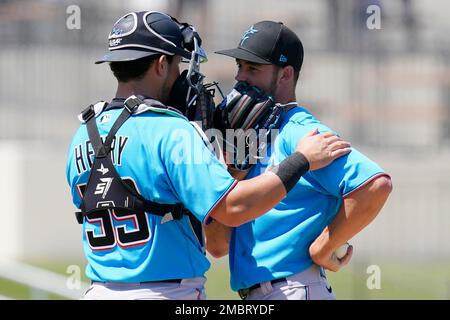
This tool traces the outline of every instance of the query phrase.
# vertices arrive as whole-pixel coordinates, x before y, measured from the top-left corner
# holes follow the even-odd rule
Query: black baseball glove
[[[257,87],[251,86],[244,82],[238,82],[233,89],[221,103],[217,107],[214,116],[214,127],[220,130],[224,139],[228,153],[226,158],[230,165],[239,170],[245,170],[251,167],[263,153],[271,138],[272,129],[278,129],[282,121],[283,108],[275,103],[273,98]]]

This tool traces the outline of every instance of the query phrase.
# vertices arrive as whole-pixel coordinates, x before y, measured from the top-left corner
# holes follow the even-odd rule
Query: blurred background
[[[77,224],[65,175],[66,156],[69,143],[78,125],[77,114],[88,105],[99,100],[110,100],[115,93],[116,83],[107,65],[93,65],[107,48],[107,37],[114,22],[130,10],[160,10],[197,26],[210,60],[202,66],[208,80],[218,80],[225,93],[234,85],[235,60],[212,53],[217,50],[235,47],[242,34],[252,24],[264,19],[282,21],[299,35],[305,48],[305,57],[297,92],[298,102],[391,174],[395,189],[379,216],[351,242],[355,249],[352,263],[338,273],[328,273],[338,299],[450,299],[450,37],[449,2],[444,0],[258,0],[144,0],[110,1],[64,0],[0,0],[0,184],[0,219],[3,225],[0,235],[0,299],[59,299],[80,297],[88,280],[83,277],[85,261],[81,246],[81,227]],[[219,260],[211,258],[212,266],[208,274],[207,293],[210,299],[239,299],[229,288],[227,257]]]

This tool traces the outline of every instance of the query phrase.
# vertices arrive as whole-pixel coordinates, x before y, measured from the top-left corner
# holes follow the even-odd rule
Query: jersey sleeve
[[[81,129],[79,128],[69,146],[66,167],[66,178],[71,190],[72,200],[73,204],[78,208],[80,208],[81,202],[81,198],[80,191],[78,188],[77,182],[79,175],[74,164],[75,162],[74,158],[75,156],[75,146],[76,148],[75,142],[77,139],[78,135],[80,135]]]
[[[311,171],[306,175],[313,179],[328,193],[333,196],[340,198],[344,198],[365,185],[377,177],[386,174],[380,166],[356,149],[352,147],[352,152],[333,161],[330,165],[318,170]],[[308,132],[317,128],[319,133],[330,132],[337,133],[332,130],[318,121],[314,120],[302,124],[296,123],[291,123],[292,128],[290,128],[289,133],[285,142],[285,148],[289,154],[293,153],[299,140]]]
[[[172,190],[187,209],[193,213],[198,219],[204,223],[211,212],[215,207],[226,195],[234,186],[236,182],[227,171],[213,153],[209,150],[200,136],[188,122],[181,119],[176,119],[177,124],[177,128],[168,134],[161,149],[161,158],[167,171],[170,185]]]

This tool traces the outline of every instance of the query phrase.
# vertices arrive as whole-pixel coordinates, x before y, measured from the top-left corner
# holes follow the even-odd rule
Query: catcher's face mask
[[[203,85],[203,80],[205,76],[200,72],[200,63],[206,62],[207,58],[205,52],[201,47],[201,39],[193,27],[185,23],[181,25],[184,41],[184,47],[191,52],[191,57],[189,60],[183,57],[183,61],[189,63],[188,69],[182,72],[175,82],[171,90],[167,103],[168,106],[173,106],[179,110],[192,121],[202,121],[202,129],[206,130],[212,126],[213,111],[215,107],[213,99],[214,95],[214,89],[209,88],[212,86],[217,86],[217,83]]]

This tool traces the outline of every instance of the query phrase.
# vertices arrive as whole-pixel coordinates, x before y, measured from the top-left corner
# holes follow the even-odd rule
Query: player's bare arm
[[[339,259],[333,254],[337,248],[355,235],[368,225],[379,213],[386,201],[392,189],[392,183],[389,176],[384,175],[375,179],[365,186],[344,199],[343,203],[339,212],[332,222],[327,226],[316,240],[311,245],[309,250],[312,259],[315,263],[335,272],[344,266],[350,261],[353,251],[352,245],[348,248],[347,253],[343,258]]]
[[[213,221],[204,227],[206,242],[206,250],[215,258],[220,258],[227,255],[229,251],[229,246],[230,238],[232,227],[227,226],[215,220],[211,220]]]
[[[238,226],[254,219],[260,216],[272,208],[286,196],[287,192],[285,183],[280,176],[286,177],[286,171],[280,170],[282,172],[267,172],[257,177],[247,180],[238,182],[237,184],[212,212],[211,216],[216,220],[227,226]],[[296,152],[302,153],[309,163],[309,168],[313,170],[321,168],[326,166],[334,160],[350,152],[351,151],[349,143],[330,133],[317,134],[317,130],[313,130],[303,137],[297,145]],[[288,161],[295,153],[280,163],[280,168],[283,168],[283,162]],[[300,177],[297,177],[295,184]]]
[[[229,250],[230,234],[231,236],[232,227],[227,226],[215,220],[211,220],[213,221],[204,227],[206,242],[206,249],[212,256],[216,258],[220,258],[228,254]],[[240,170],[236,169],[229,165],[228,166],[228,171],[232,177],[239,181],[245,179],[246,175],[249,173],[250,169],[244,170]]]

